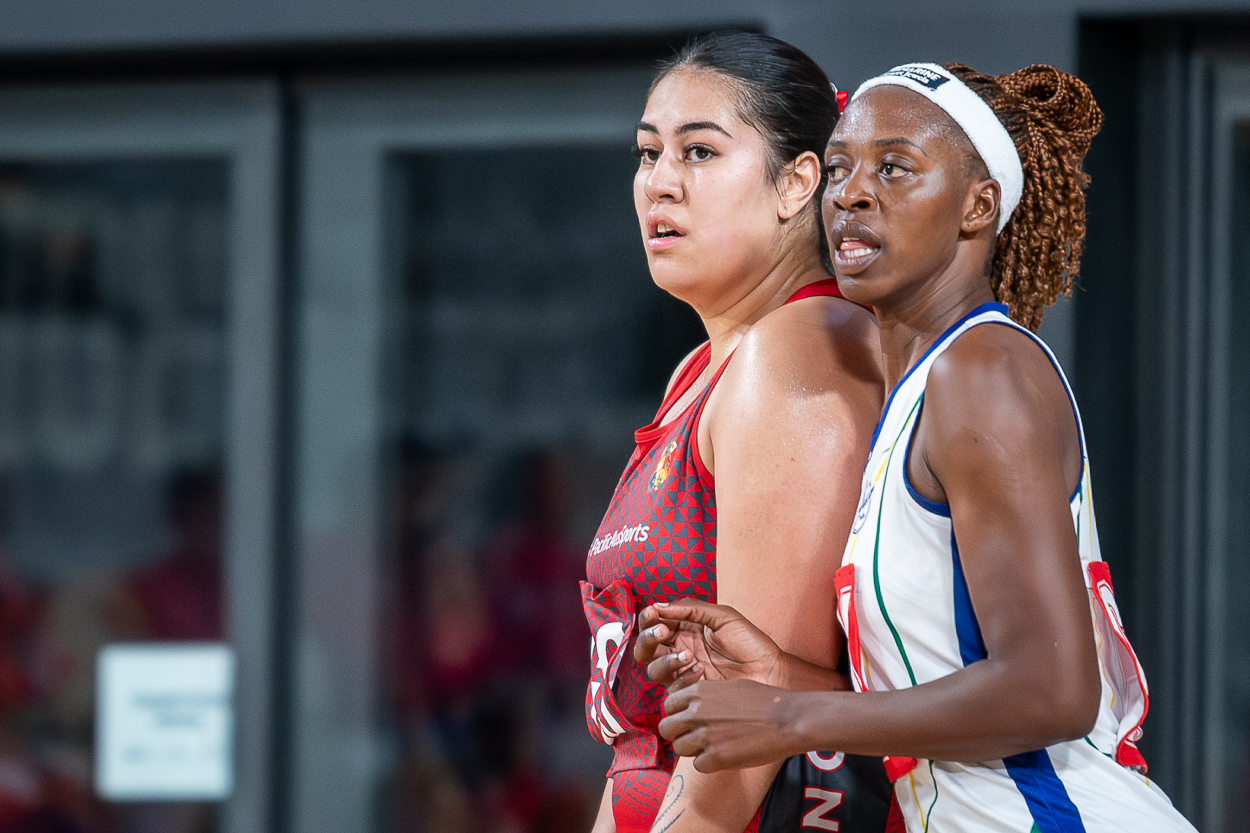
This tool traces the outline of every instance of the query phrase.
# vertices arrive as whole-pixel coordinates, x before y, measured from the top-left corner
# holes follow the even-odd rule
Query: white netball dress
[[[1090,490],[1090,474],[1079,413],[1075,415],[1081,435],[1082,476],[1070,505],[1088,591],[1102,676],[1102,699],[1095,728],[1087,737],[1001,760],[967,763],[891,758],[886,763],[910,833],[998,833],[1040,833],[1193,831],[1163,793],[1142,774],[1146,766],[1135,745],[1147,707],[1147,682],[1122,629],[1106,565],[1101,561]],[[943,334],[894,389],[877,430],[862,486],[860,503],[838,577],[839,617],[848,636],[854,686],[861,691],[897,690],[938,679],[987,656],[965,583],[948,507],[925,499],[913,490],[906,476],[908,449],[932,364],[960,335],[976,325],[1007,325],[1028,334],[1047,354],[1062,379],[1063,373],[1046,345],[1007,317],[1004,305],[987,304],[977,308]]]

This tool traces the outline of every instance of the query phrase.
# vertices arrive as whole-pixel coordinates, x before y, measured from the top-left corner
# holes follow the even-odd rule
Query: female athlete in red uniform
[[[853,833],[885,830],[890,792],[879,760],[815,752],[745,770],[705,775],[677,757],[657,732],[663,692],[628,655],[636,637],[635,612],[649,605],[690,596],[732,604],[762,626],[786,650],[826,669],[836,664],[839,651],[833,599],[834,571],[854,514],[858,482],[883,396],[876,323],[868,311],[842,299],[823,264],[818,209],[823,177],[820,156],[837,117],[837,100],[822,70],[800,50],[769,37],[729,32],[702,38],[686,48],[655,80],[637,131],[639,166],[633,190],[651,274],[658,285],[696,309],[710,339],[679,366],[653,423],[636,432],[637,445],[590,550],[583,598],[593,637],[587,712],[590,730],[615,749],[595,833],[774,830],[808,827]]]

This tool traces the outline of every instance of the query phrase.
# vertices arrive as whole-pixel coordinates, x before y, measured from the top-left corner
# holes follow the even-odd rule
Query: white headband
[[[1020,159],[1010,135],[986,102],[966,85],[943,67],[929,63],[900,65],[879,76],[865,81],[852,96],[853,101],[872,88],[883,85],[903,86],[924,96],[942,108],[963,130],[985,163],[991,177],[1000,184],[1001,202],[997,231],[1001,232],[1020,200],[1024,177]]]

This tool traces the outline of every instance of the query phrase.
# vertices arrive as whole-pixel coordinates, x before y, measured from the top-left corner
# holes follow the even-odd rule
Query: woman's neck
[[[983,276],[973,281],[964,281],[954,285],[936,286],[933,291],[922,293],[905,307],[899,308],[884,304],[875,308],[880,329],[883,363],[887,390],[893,390],[906,373],[944,332],[977,307],[996,300],[989,285],[988,276]]]
[[[779,308],[799,289],[814,282],[830,277],[818,253],[812,256],[784,258],[748,293],[722,310],[707,314],[699,312],[711,345],[710,368],[719,367],[735,348],[749,328],[769,313]]]

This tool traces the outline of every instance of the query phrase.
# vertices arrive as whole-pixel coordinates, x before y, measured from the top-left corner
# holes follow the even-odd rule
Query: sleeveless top
[[[1084,434],[1071,390],[1052,352],[1034,334],[1010,321],[1002,304],[986,304],[972,311],[939,338],[893,389],[876,432],[863,480],[860,501],[837,580],[839,618],[848,637],[853,684],[858,691],[896,690],[939,679],[987,656],[963,574],[949,507],[924,498],[914,490],[907,476],[908,453],[933,362],[965,331],[983,324],[1007,325],[1027,335],[1046,353],[1066,388],[1080,434],[1082,474],[1070,504],[1100,660],[1102,695],[1096,726],[1087,737],[1000,760],[976,763],[887,758],[886,765],[909,831],[956,830],[968,833],[1017,832],[1133,831],[1138,832],[1193,830],[1162,793],[1144,777],[1145,763],[1136,746],[1148,705],[1146,679],[1122,627],[1106,563],[1100,560]]]
[[[608,776],[614,778],[614,809],[619,833],[650,829],[677,758],[670,744],[657,734],[665,688],[645,679],[645,670],[632,657],[637,611],[652,603],[690,597],[715,603],[716,506],[713,475],[702,465],[696,436],[703,408],[729,362],[728,356],[696,398],[668,425],[660,421],[690,388],[710,364],[710,343],[703,344],[677,374],[652,423],[635,432],[636,447],[624,471],[587,555],[587,581],[582,583],[582,598],[591,632],[591,675],[585,704],[590,734],[615,748]],[[785,766],[764,805],[775,805],[777,820],[805,809],[823,823],[833,825],[842,813],[843,833],[882,832],[889,803],[888,784],[879,760],[813,754]],[[821,776],[850,783],[846,801],[819,803],[818,796],[848,791],[848,784],[805,796],[802,783],[819,784]],[[832,278],[802,287],[786,303],[817,296],[841,297]],[[788,772],[791,783],[785,794],[798,790],[793,800],[773,794]],[[775,829],[757,818],[761,831]]]

